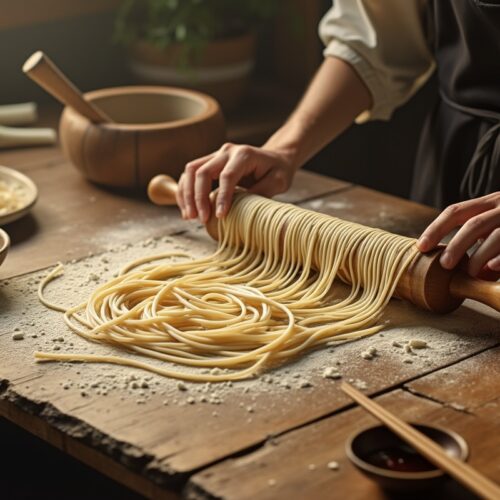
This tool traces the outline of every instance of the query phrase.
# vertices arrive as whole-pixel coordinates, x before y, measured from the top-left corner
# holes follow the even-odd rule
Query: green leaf
[[[129,45],[140,39],[146,40],[160,48],[164,48],[174,43],[182,43],[186,54],[185,60],[194,61],[202,52],[207,42],[214,39],[237,35],[250,31],[259,26],[262,21],[272,18],[277,11],[277,7],[282,4],[283,0],[123,0],[118,10],[114,28],[114,40],[124,45]]]
[[[186,39],[187,31],[186,27],[184,24],[180,24],[176,26],[175,33],[176,40],[180,42],[185,40]]]

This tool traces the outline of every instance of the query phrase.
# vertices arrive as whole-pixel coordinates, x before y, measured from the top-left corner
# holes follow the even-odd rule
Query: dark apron
[[[453,203],[500,190],[500,0],[433,0],[429,9],[439,88],[439,99],[424,125],[417,154],[412,187],[412,199],[441,208]]]

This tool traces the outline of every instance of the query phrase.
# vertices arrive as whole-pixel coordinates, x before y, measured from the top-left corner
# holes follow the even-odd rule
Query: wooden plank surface
[[[407,384],[408,389],[418,395],[438,401],[445,405],[457,408],[470,413],[475,413],[482,409],[490,407],[496,414],[500,432],[500,347],[490,349],[464,361]],[[500,323],[496,332],[500,342]],[[498,464],[500,478],[500,454]]]
[[[3,407],[15,406],[64,430],[65,434],[129,467],[134,472],[167,487],[173,487],[194,471],[229,456],[260,445],[271,435],[299,427],[345,408],[350,400],[338,390],[336,382],[322,377],[324,368],[338,366],[344,377],[372,393],[386,390],[481,351],[498,341],[494,334],[498,325],[498,316],[484,308],[463,307],[451,315],[442,317],[419,311],[407,304],[397,301],[392,302],[384,318],[391,321],[385,332],[362,340],[312,352],[292,363],[271,371],[270,377],[223,386],[188,384],[188,391],[179,390],[176,381],[154,377],[147,382],[148,389],[132,388],[130,374],[134,374],[142,385],[145,374],[137,370],[106,365],[54,364],[35,364],[32,355],[34,350],[60,351],[104,354],[118,353],[109,347],[90,344],[67,330],[60,313],[48,310],[37,301],[36,285],[46,271],[10,279],[0,290],[5,319],[0,337],[0,380],[4,380]],[[139,242],[113,251],[87,258],[68,266],[66,275],[47,290],[49,300],[69,305],[81,302],[96,285],[91,275],[99,276],[99,282],[109,278],[114,270],[133,257],[171,250],[187,250],[196,255],[208,253],[215,245],[202,230],[198,229],[164,240],[144,244]],[[402,346],[414,338],[427,341],[429,348],[409,355]],[[366,360],[360,355],[370,347],[376,347],[378,354],[374,360]],[[16,327],[26,335],[22,342],[11,339]],[[101,385],[106,388],[106,395],[99,393]],[[191,396],[196,404],[188,403]]]
[[[295,498],[330,498],[330,491],[335,491],[339,498],[387,498],[373,484],[357,472],[345,458],[343,444],[349,435],[360,428],[376,422],[359,409],[355,409],[274,439],[256,452],[221,463],[194,476],[189,483],[189,490],[199,496],[207,496],[214,491],[225,498],[274,498],[278,497]],[[444,426],[462,434],[468,442],[471,449],[470,463],[492,479],[498,481],[500,477],[500,462],[497,451],[500,445],[500,391],[499,384],[500,348],[496,347],[419,379],[405,385],[417,398],[399,390],[377,399],[390,409],[410,420]],[[440,492],[437,498],[468,498],[467,493],[455,484],[448,485],[448,493]],[[329,471],[325,465],[331,460],[339,461],[341,465],[339,472]],[[277,484],[271,488],[266,480],[273,479]],[[316,464],[315,471],[309,471],[309,464]]]
[[[0,327],[0,412],[21,425],[115,478],[130,470],[129,487],[155,489],[179,489],[195,471],[244,452],[252,460],[251,450],[264,444],[270,435],[286,433],[346,409],[350,401],[338,391],[336,382],[321,377],[325,367],[338,366],[344,377],[372,394],[388,390],[488,349],[498,342],[498,315],[485,308],[467,304],[451,315],[441,317],[414,310],[412,306],[393,300],[384,318],[389,323],[385,332],[370,338],[317,351],[258,380],[217,387],[188,384],[188,391],[180,391],[175,381],[153,377],[146,381],[144,372],[108,365],[34,364],[33,350],[51,350],[110,353],[107,347],[90,345],[67,330],[59,313],[49,311],[38,302],[35,287],[46,271],[38,272],[58,260],[77,260],[67,267],[67,274],[48,289],[60,303],[71,305],[84,300],[97,283],[110,278],[115,270],[132,258],[174,249],[204,256],[216,247],[199,224],[181,221],[176,210],[153,207],[144,198],[124,196],[87,183],[64,159],[57,148],[11,151],[0,156],[31,176],[40,187],[41,197],[31,217],[8,228],[15,242],[6,262],[0,269],[0,277],[12,276],[0,284],[3,323]],[[392,197],[302,171],[298,173],[292,190],[280,199],[301,203],[305,206],[405,234],[416,235],[436,215],[433,210]],[[426,339],[430,348],[409,354],[404,352],[404,344],[415,338]],[[379,354],[372,360],[362,359],[361,352],[375,346]],[[17,327],[25,334],[22,341],[12,340]],[[494,418],[495,412],[488,406],[484,418]],[[132,374],[144,387],[133,387]]]
[[[341,413],[267,441],[258,449],[240,457],[232,458],[200,472],[190,479],[187,489],[189,496],[199,498],[251,499],[282,498],[292,499],[367,498],[375,500],[389,498],[377,486],[354,468],[345,455],[344,447],[346,440],[356,431],[379,423],[359,407]],[[500,448],[500,395],[497,368],[500,364],[500,348],[492,349],[412,382],[407,387],[425,392],[426,397],[419,397],[406,391],[397,390],[377,398],[378,402],[403,418],[410,421],[441,426],[461,434],[468,443],[470,450],[469,463],[491,479],[500,483],[500,462],[498,452]],[[476,498],[454,481],[449,481],[444,491],[433,494],[426,493],[425,498],[450,498],[457,499]],[[335,460],[341,465],[338,471],[328,470],[327,463]],[[475,388],[471,391],[466,390],[471,386]]]

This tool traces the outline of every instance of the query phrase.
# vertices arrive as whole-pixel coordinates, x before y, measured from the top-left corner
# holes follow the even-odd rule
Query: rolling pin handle
[[[156,205],[166,206],[171,206],[176,205],[176,195],[178,188],[176,181],[170,176],[161,174],[156,176],[149,182],[147,191],[149,199]]]
[[[172,206],[176,205],[176,195],[178,188],[177,182],[171,177],[167,175],[161,174],[151,179],[148,185],[148,197],[154,204],[164,206]],[[211,216],[205,225],[208,233],[214,239],[219,240],[218,221],[212,210]],[[213,204],[217,192],[211,192],[210,197],[211,203]]]
[[[469,298],[487,305],[500,312],[500,282],[489,281],[472,278],[469,275],[462,271],[457,271],[453,276],[450,285],[450,293],[457,298]]]

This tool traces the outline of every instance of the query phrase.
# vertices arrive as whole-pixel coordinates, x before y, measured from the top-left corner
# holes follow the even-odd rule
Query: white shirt
[[[324,51],[325,57],[334,56],[346,61],[352,66],[368,88],[372,95],[373,105],[372,109],[363,113],[355,121],[359,123],[372,119],[389,119],[394,110],[406,102],[429,78],[435,67],[434,59],[427,41],[424,26],[424,12],[427,4],[426,0],[334,0],[333,5],[320,22],[319,34],[326,47]]]

